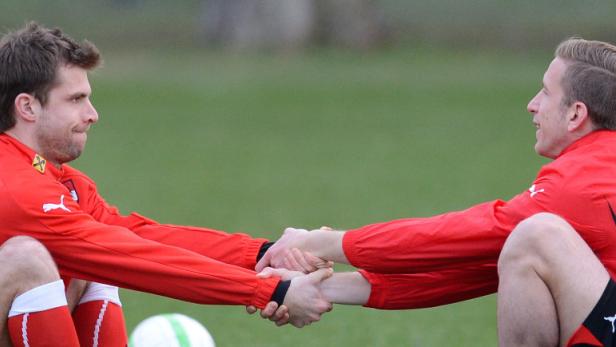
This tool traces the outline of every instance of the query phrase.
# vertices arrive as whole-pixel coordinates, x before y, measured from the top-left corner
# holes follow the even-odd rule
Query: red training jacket
[[[204,304],[224,304],[253,305],[262,309],[269,301],[279,278],[258,279],[254,271],[257,252],[266,239],[254,239],[244,234],[229,234],[209,229],[159,224],[135,213],[123,217],[98,194],[95,183],[84,174],[65,164],[59,169],[47,163],[38,154],[9,135],[0,134],[0,244],[12,236],[25,235],[35,238],[45,245],[55,260],[62,276],[94,281]]]
[[[361,227],[347,232],[343,239],[343,249],[351,264],[362,269],[362,273],[372,285],[371,295],[366,306],[389,309],[414,308],[441,305],[493,293],[498,286],[497,261],[502,247],[508,235],[520,221],[540,212],[550,212],[565,218],[588,244],[609,272],[611,277],[615,279],[616,268],[616,131],[601,130],[591,133],[572,144],[552,162],[542,167],[531,187],[507,202],[499,200],[483,203],[463,211],[447,213],[428,218],[403,219]]]

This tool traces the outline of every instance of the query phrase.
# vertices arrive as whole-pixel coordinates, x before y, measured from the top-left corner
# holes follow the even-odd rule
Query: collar
[[[589,145],[596,142],[602,142],[608,139],[616,139],[616,131],[612,130],[602,129],[601,130],[597,130],[590,133],[577,140],[570,145],[561,152],[557,158],[559,158],[564,155],[579,148]]]
[[[16,150],[24,161],[28,163],[33,169],[41,174],[52,177],[56,180],[60,180],[64,174],[64,165],[61,165],[59,169],[53,165],[32,149],[13,137],[5,133],[0,133],[0,141],[8,144]]]

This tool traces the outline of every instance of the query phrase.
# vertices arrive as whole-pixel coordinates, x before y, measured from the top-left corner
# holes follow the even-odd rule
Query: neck
[[[12,137],[16,139],[23,144],[29,147],[38,153],[39,151],[37,144],[31,136],[28,136],[28,132],[21,131],[16,127],[14,127],[4,132],[7,134]]]
[[[31,132],[23,131],[16,127],[14,127],[4,132],[4,133],[12,137],[33,150],[37,153],[42,156],[51,164],[57,168],[61,168],[61,164],[54,161],[47,157],[47,156],[41,149],[34,137],[35,136],[30,136]]]

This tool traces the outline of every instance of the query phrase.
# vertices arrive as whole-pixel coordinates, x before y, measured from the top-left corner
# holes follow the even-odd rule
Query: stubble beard
[[[67,134],[59,134],[39,129],[36,135],[38,140],[41,153],[40,154],[46,159],[58,165],[69,162],[76,159],[81,155],[84,146],[79,145],[73,141],[72,136],[75,135],[71,132]]]

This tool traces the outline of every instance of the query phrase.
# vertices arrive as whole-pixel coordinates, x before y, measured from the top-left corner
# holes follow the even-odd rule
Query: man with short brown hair
[[[253,238],[243,234],[229,234],[216,230],[185,226],[163,225],[135,213],[123,216],[100,196],[93,180],[67,164],[81,155],[85,147],[90,127],[98,121],[98,113],[90,101],[91,91],[87,73],[100,61],[98,50],[88,42],[78,43],[57,29],[48,29],[31,22],[24,29],[5,35],[0,43],[0,180],[0,245],[14,236],[24,235],[35,239],[47,249],[64,280],[77,279],[91,281],[79,299],[73,315],[80,345],[126,346],[126,335],[117,286],[148,292],[197,303],[247,305],[268,309],[284,303],[290,311],[277,317],[300,327],[313,321],[330,308],[330,304],[321,299],[318,284],[331,273],[329,268],[299,278],[259,277],[253,270],[259,256],[268,247],[267,240]],[[45,331],[71,331],[57,324],[72,322],[70,316],[52,319],[45,315],[55,307],[37,305],[64,288],[62,281],[54,281],[52,285],[43,285],[32,289],[24,296],[11,292],[0,301],[0,315],[7,315],[10,306],[9,330],[13,344],[35,346],[43,344],[61,346],[74,345],[72,336],[65,336],[66,341],[52,339]],[[58,315],[69,314],[67,310],[59,310]],[[0,324],[0,336],[7,328]],[[302,300],[296,300],[301,292]]]

